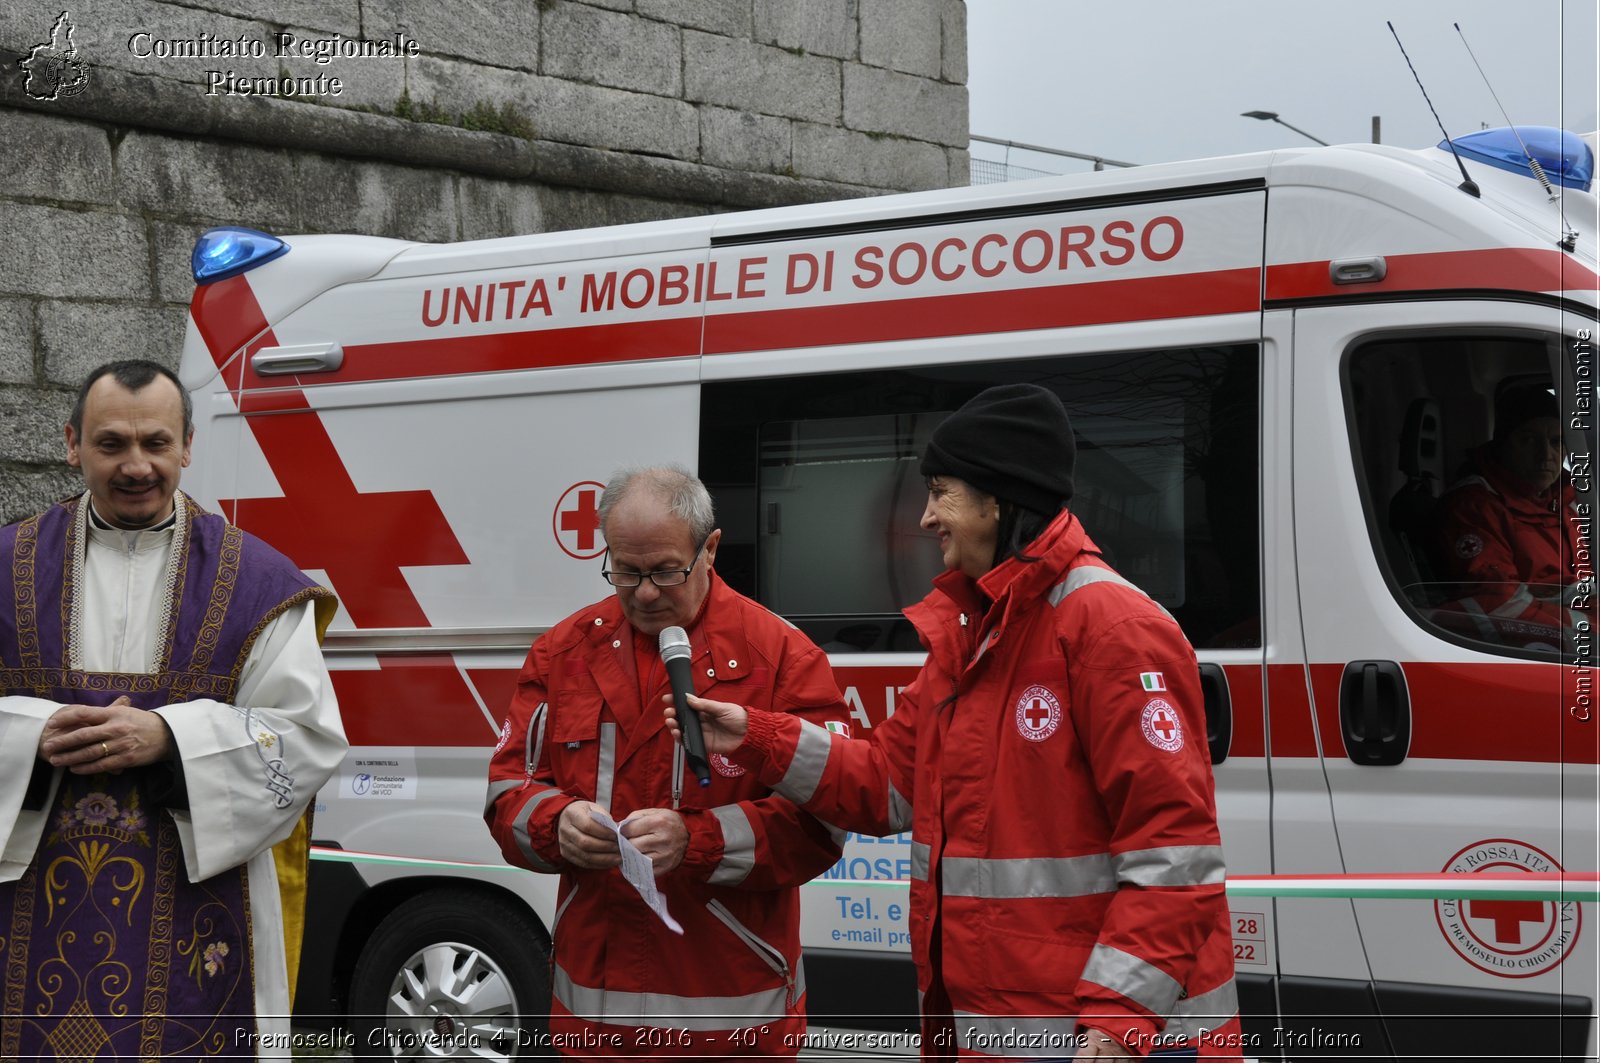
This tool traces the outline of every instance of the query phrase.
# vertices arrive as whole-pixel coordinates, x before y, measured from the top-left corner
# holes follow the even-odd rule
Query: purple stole
[[[254,966],[247,873],[241,865],[199,883],[188,882],[176,827],[158,802],[171,777],[154,767],[92,777],[63,773],[35,858],[20,880],[0,885],[0,1059],[100,1059],[254,1057],[256,1044]],[[122,695],[144,710],[204,697],[231,704],[250,648],[269,621],[303,600],[328,595],[271,548],[180,495],[182,544],[171,563],[176,571],[172,607],[151,674],[97,673],[72,670],[68,652],[74,610],[73,559],[82,548],[78,498],[0,531],[0,563],[10,585],[0,585],[0,694],[38,697],[67,704],[107,705]]]

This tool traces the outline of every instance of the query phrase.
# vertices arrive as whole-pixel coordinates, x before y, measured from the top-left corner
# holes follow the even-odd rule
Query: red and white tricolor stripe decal
[[[1230,897],[1302,897],[1408,899],[1463,898],[1511,898],[1593,902],[1600,898],[1600,874],[1571,872],[1538,874],[1430,874],[1228,875],[1225,888]],[[317,861],[421,867],[452,868],[475,872],[493,871],[520,872],[511,865],[424,858],[313,846],[310,858]],[[877,880],[875,884],[887,884],[897,880]]]

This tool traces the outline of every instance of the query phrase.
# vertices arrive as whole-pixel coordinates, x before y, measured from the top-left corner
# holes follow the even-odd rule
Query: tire
[[[465,1058],[483,1061],[524,1059],[547,1055],[546,1021],[550,1000],[548,936],[528,911],[504,897],[472,891],[438,889],[422,893],[396,908],[377,927],[355,965],[349,998],[353,1056],[358,1059]]]

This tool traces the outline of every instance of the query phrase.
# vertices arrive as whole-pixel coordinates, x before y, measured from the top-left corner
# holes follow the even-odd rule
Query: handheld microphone
[[[683,628],[674,626],[664,629],[659,636],[659,651],[668,675],[688,764],[703,787],[709,784],[710,775],[701,725],[698,713],[688,705],[687,697],[694,692],[691,670],[691,649],[688,637]]]

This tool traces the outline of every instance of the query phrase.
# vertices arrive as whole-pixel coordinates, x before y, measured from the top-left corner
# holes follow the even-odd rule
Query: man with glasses
[[[822,725],[842,722],[846,711],[824,654],[795,628],[721,582],[713,569],[720,537],[705,485],[680,467],[623,470],[610,480],[598,508],[608,549],[602,574],[615,593],[556,625],[531,648],[490,768],[486,819],[508,862],[561,877],[554,945],[551,1033],[558,1051],[575,1056],[662,1055],[794,1057],[805,1030],[798,887],[837,861],[841,835],[767,789],[725,758],[712,756],[709,785],[699,785],[663,721],[660,703],[670,688],[657,643],[661,632],[674,626],[688,632],[695,689],[714,697],[796,715]],[[651,861],[658,892],[684,932],[675,934],[622,876],[618,836],[600,814],[620,824],[621,834]]]

